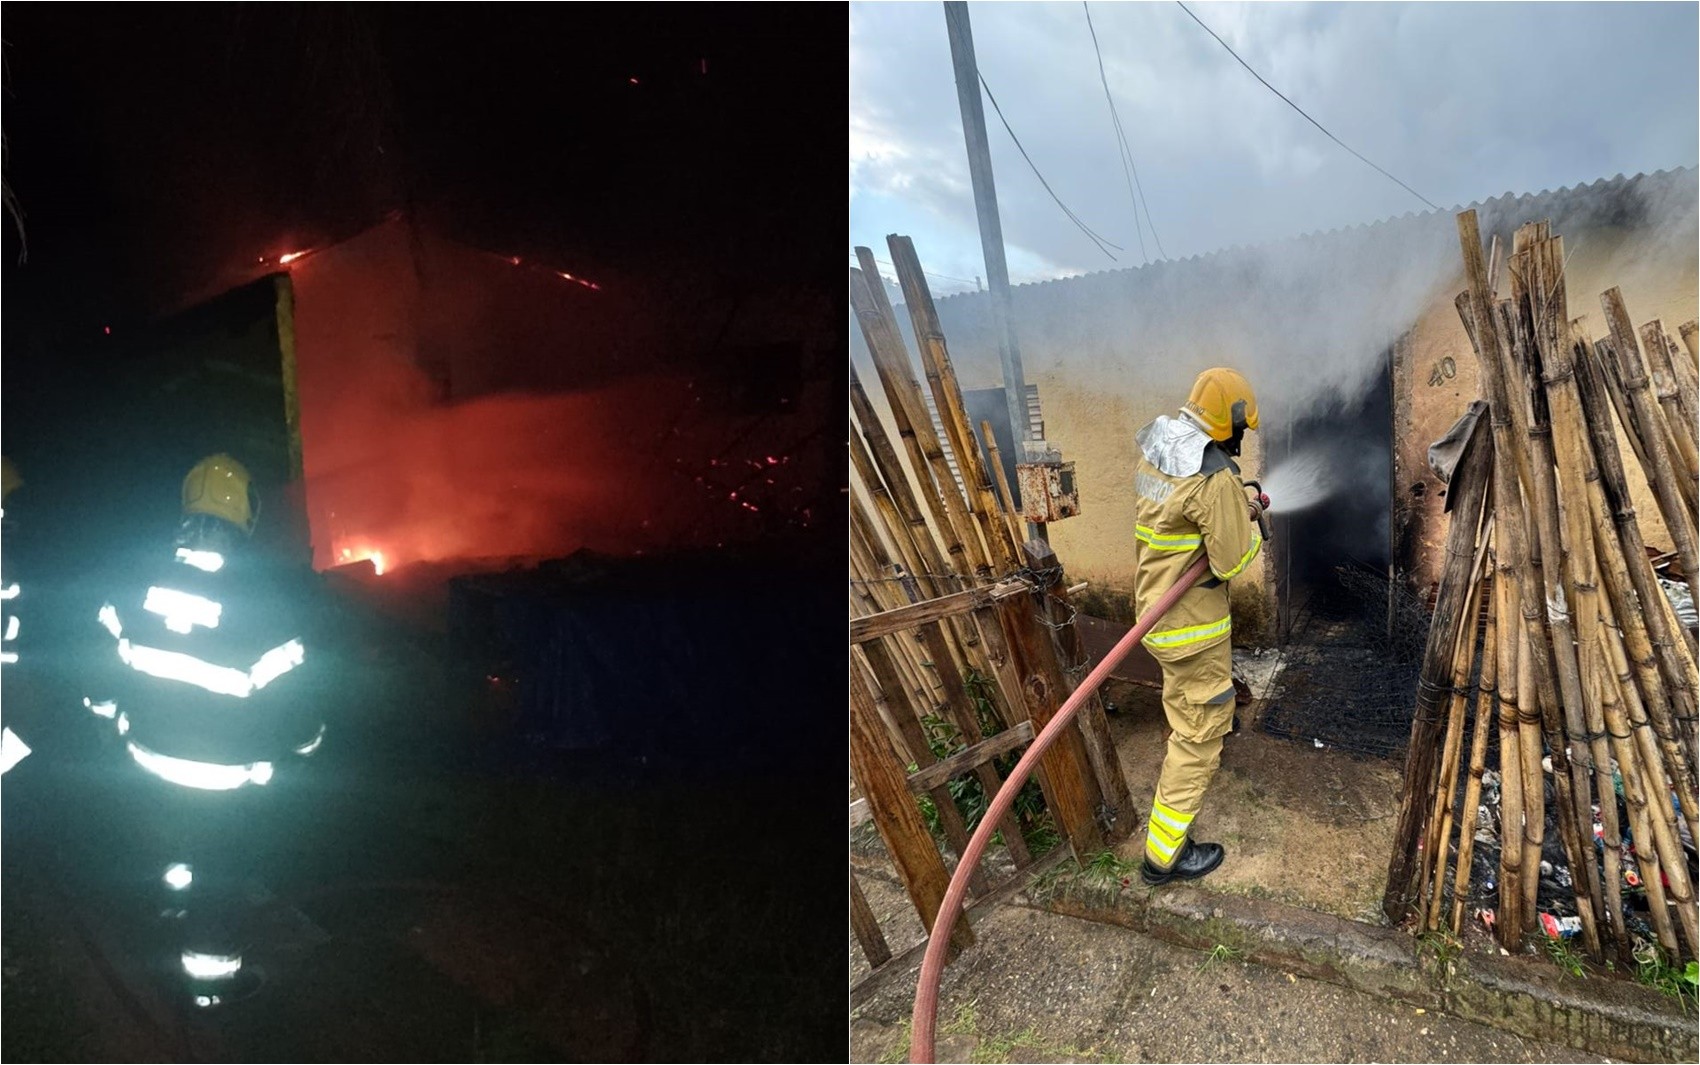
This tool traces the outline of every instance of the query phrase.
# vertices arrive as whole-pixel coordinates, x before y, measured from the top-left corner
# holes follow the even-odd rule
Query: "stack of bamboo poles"
[[[1700,945],[1694,888],[1680,836],[1696,830],[1696,666],[1694,634],[1682,628],[1655,574],[1634,509],[1618,434],[1627,439],[1663,518],[1690,589],[1696,591],[1696,327],[1681,326],[1685,352],[1656,320],[1634,330],[1619,289],[1601,295],[1607,336],[1592,340],[1587,319],[1568,317],[1563,241],[1543,222],[1518,229],[1507,261],[1510,298],[1498,299],[1499,240],[1485,256],[1474,211],[1457,216],[1469,287],[1456,302],[1479,363],[1491,428],[1478,430],[1453,476],[1448,553],[1422,674],[1384,908],[1395,923],[1415,915],[1423,927],[1461,933],[1490,739],[1497,739],[1501,800],[1496,932],[1503,947],[1515,951],[1538,925],[1536,902],[1550,776],[1584,944],[1595,961],[1631,955],[1634,938],[1625,922],[1625,874],[1620,843],[1627,828],[1657,943],[1671,959],[1694,957]],[[1466,712],[1474,695],[1475,711],[1465,758]],[[1620,824],[1618,794],[1629,823]]]
[[[919,350],[920,364],[944,431],[936,431],[898,323],[869,249],[856,248],[860,269],[851,269],[851,305],[869,350],[896,437],[895,443],[856,368],[851,370],[851,608],[854,616],[868,616],[1020,576],[1052,599],[1066,600],[1066,590],[1055,588],[1054,556],[1042,545],[1025,545],[995,440],[985,422],[975,436],[929,289],[910,238],[892,235],[887,241]],[[1025,655],[1011,652],[997,606],[989,605],[855,647],[853,665],[870,692],[899,750],[922,769],[936,761],[918,719],[935,716],[955,726],[964,742],[975,744],[984,736],[963,678],[975,673],[989,682],[981,689],[1004,728],[1033,717],[1032,697],[1013,664]],[[1113,751],[1101,710],[1083,716],[1084,743],[1101,780],[1098,787],[1126,793],[1121,774],[1101,771]],[[966,827],[941,786],[934,796],[947,839],[959,854],[967,840]],[[1001,826],[1018,865],[1025,861],[1020,832]],[[976,769],[989,797],[1000,783],[993,766]],[[1113,813],[1125,804],[1121,793],[1094,796]],[[1066,644],[1068,634],[1053,628],[1053,642]]]

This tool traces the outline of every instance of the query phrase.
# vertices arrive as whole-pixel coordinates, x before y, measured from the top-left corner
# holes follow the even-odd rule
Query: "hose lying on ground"
[[[1203,555],[1192,565],[1086,677],[1029,746],[988,807],[959,860],[933,926],[923,960],[912,1017],[912,1063],[933,1062],[939,986],[952,929],[961,912],[971,872],[975,869],[999,824],[1012,809],[1015,798],[1048,748],[1072,721],[1079,708],[1163,615],[1208,572],[1208,559]]]

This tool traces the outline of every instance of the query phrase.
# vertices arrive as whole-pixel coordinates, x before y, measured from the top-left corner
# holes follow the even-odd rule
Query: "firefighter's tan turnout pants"
[[[1204,795],[1220,763],[1223,739],[1231,730],[1235,704],[1230,641],[1222,640],[1189,657],[1164,663],[1163,706],[1171,732],[1149,821],[1145,858],[1158,868],[1169,869],[1183,848],[1192,822],[1202,805]]]

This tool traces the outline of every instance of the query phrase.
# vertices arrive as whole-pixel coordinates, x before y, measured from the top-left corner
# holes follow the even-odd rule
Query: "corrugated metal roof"
[[[1596,209],[1606,205],[1596,197],[1609,192],[1615,200],[1634,192],[1676,192],[1684,181],[1693,187],[1697,176],[1696,168],[1685,167],[1626,176],[1621,173],[1589,183],[1521,194],[1508,191],[1499,196],[1440,211],[1408,212],[1366,223],[1309,231],[1290,237],[1259,244],[1236,245],[1184,257],[1015,285],[1018,290],[1117,275],[1155,276],[1167,270],[1209,261],[1230,260],[1238,255],[1317,243],[1349,236],[1396,237],[1401,229],[1434,224],[1471,208],[1486,216],[1528,215],[1537,212],[1562,214],[1595,199],[1589,206]],[[986,292],[963,292],[935,298],[938,303],[986,296]],[[1490,218],[1484,217],[1483,230],[1487,231]]]

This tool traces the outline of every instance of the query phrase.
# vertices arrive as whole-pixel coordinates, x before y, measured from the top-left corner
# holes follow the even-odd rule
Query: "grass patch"
[[[1463,942],[1442,930],[1426,931],[1418,936],[1418,944],[1432,952],[1442,965],[1448,965],[1459,957],[1463,950]]]
[[[977,1000],[972,1000],[958,1006],[952,1020],[938,1029],[941,1035],[972,1035],[978,1026]]]
[[[1242,960],[1243,955],[1240,950],[1226,944],[1218,943],[1206,954],[1206,958],[1199,968],[1200,974],[1230,962],[1238,962]]]
[[[1645,944],[1634,951],[1636,966],[1635,978],[1637,982],[1680,1000],[1691,1013],[1695,1010],[1700,993],[1700,964],[1691,961],[1681,968],[1668,963],[1662,951],[1654,944]]]
[[[879,1065],[899,1065],[909,1059],[913,1036],[911,1020],[906,1019],[901,1022],[902,1026],[902,1038],[897,1044],[878,1059]]]
[[[1573,977],[1585,980],[1586,975],[1581,954],[1572,947],[1568,941],[1560,937],[1547,937],[1544,946],[1549,957],[1564,971]]]
[[[1087,862],[1082,873],[1090,879],[1106,884],[1116,883],[1127,887],[1133,875],[1138,871],[1139,863],[1121,858],[1113,851],[1107,850],[1094,854]]]

